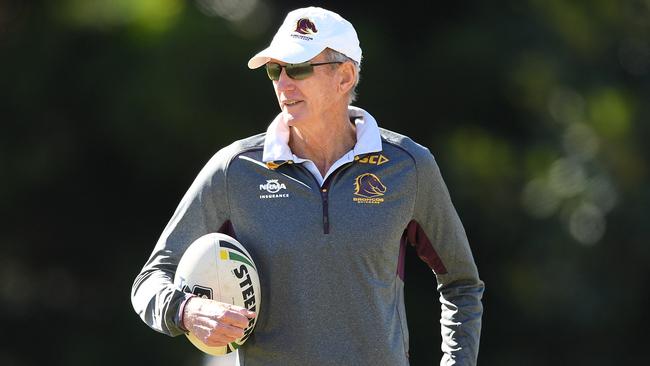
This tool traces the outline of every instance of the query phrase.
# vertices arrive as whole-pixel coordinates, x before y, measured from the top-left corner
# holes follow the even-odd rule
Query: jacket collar
[[[305,160],[293,154],[289,146],[290,129],[286,122],[282,119],[279,113],[269,126],[266,134],[263,153],[263,161],[270,169],[274,169],[285,163],[301,162]],[[352,151],[351,151],[355,157],[374,152],[378,152],[382,150],[382,143],[379,128],[376,121],[369,113],[359,107],[348,106],[348,114],[351,120],[355,123],[357,136],[356,143]]]

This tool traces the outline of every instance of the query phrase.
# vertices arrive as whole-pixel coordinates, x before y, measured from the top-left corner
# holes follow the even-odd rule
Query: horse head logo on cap
[[[306,18],[302,18],[297,21],[295,32],[305,35],[306,34],[312,34],[317,33],[317,30],[315,25],[310,19]]]

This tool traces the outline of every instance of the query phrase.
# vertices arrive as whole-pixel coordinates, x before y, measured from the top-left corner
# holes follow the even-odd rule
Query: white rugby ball
[[[206,345],[192,334],[188,332],[187,336],[191,343],[205,353],[212,355],[222,355],[235,351],[249,338],[256,324],[259,314],[261,297],[259,277],[256,266],[247,250],[235,239],[227,235],[219,233],[211,233],[198,238],[189,246],[179,262],[176,272],[174,284],[186,292],[190,292],[198,296],[247,308],[258,315],[250,320],[243,337],[223,347],[211,347]]]

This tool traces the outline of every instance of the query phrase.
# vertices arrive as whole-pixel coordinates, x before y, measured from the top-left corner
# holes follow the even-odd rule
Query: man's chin
[[[300,124],[300,119],[298,115],[285,111],[282,112],[282,117],[285,122],[288,126],[295,126],[299,124]]]

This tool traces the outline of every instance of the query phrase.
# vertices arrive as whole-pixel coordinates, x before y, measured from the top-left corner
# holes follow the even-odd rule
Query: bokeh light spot
[[[467,171],[479,178],[485,182],[496,182],[514,175],[514,159],[513,154],[509,146],[502,140],[480,129],[460,129],[449,139],[453,153],[453,157],[459,167],[463,167]]]
[[[569,230],[574,239],[583,244],[588,245],[593,245],[601,239],[605,232],[606,222],[602,211],[595,205],[588,203],[583,203],[572,212],[569,219]]]
[[[98,28],[110,28],[118,26],[133,26],[154,33],[158,33],[166,30],[174,23],[184,6],[184,2],[180,0],[68,0],[55,8],[57,13],[69,24],[83,27]]]
[[[586,161],[594,158],[599,148],[599,139],[591,127],[583,123],[570,124],[566,130],[563,137],[564,148],[570,156],[581,161]]]
[[[583,191],[586,185],[586,174],[582,165],[571,159],[562,158],[553,163],[549,172],[549,183],[550,187],[558,196],[565,197],[572,197]]]
[[[552,216],[556,211],[560,203],[560,199],[554,190],[550,188],[546,181],[539,179],[534,179],[529,182],[523,190],[522,199],[523,206],[531,216],[538,218],[546,218]]]
[[[209,16],[218,16],[230,21],[241,21],[250,15],[255,9],[258,3],[258,0],[197,0],[198,8],[205,14]]]
[[[614,139],[622,138],[626,136],[630,128],[632,113],[631,109],[625,98],[617,89],[612,88],[608,88],[599,91],[589,99],[589,116],[599,134],[604,137]]]
[[[597,176],[592,178],[587,182],[586,191],[586,196],[590,201],[604,212],[610,212],[618,201],[618,194],[616,189],[609,178],[605,176]]]

